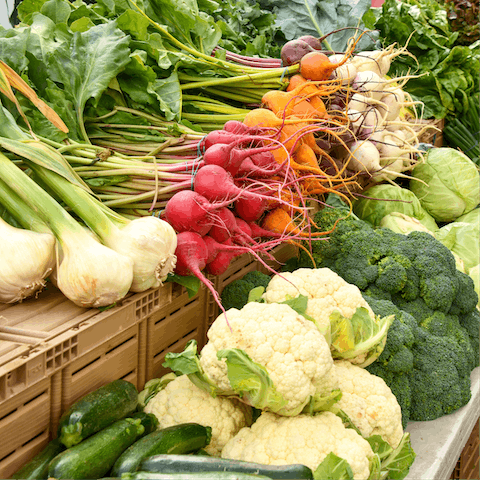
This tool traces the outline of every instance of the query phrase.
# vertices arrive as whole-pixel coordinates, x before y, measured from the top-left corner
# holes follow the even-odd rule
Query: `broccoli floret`
[[[456,270],[456,275],[458,282],[458,288],[450,309],[448,313],[457,314],[466,314],[474,310],[478,302],[478,294],[475,292],[473,279],[468,275]]]
[[[411,381],[412,393],[412,399],[411,420],[428,421],[450,413],[465,405],[471,397],[469,374],[465,376],[461,374],[462,359],[463,353],[451,338],[432,335],[427,331],[420,329],[417,338],[414,350],[414,369]]]
[[[221,301],[223,306],[227,311],[231,308],[241,309],[248,301],[248,297],[250,290],[255,286],[250,282],[246,281],[242,279],[237,279],[232,282],[224,287],[221,294]]]
[[[271,279],[270,276],[259,271],[253,271],[246,274],[239,279],[237,279],[225,286],[221,294],[222,304],[226,311],[231,308],[241,309],[247,303],[250,290],[259,286],[266,288]]]
[[[252,283],[255,287],[262,286],[266,288],[271,280],[270,276],[260,271],[252,271],[245,274],[242,278],[242,280]]]

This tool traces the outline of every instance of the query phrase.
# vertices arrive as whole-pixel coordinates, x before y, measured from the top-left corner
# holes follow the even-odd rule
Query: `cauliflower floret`
[[[360,431],[364,437],[379,435],[394,448],[398,447],[403,435],[401,409],[396,398],[383,379],[370,373],[364,369],[356,366],[347,361],[335,361],[332,377],[336,376],[342,396],[335,406],[343,410],[350,418],[354,424]]]
[[[346,460],[349,464],[356,480],[366,480],[369,476],[369,461],[374,455],[369,443],[352,429],[345,428],[340,418],[330,412],[323,412],[313,416],[303,414],[293,417],[282,417],[269,412],[264,412],[252,426],[243,428],[226,444],[221,454],[222,458],[227,458],[273,465],[282,465],[299,463],[307,466],[314,471],[330,452]]]
[[[150,400],[144,408],[144,412],[154,414],[159,422],[158,428],[164,428],[174,425],[191,422],[212,427],[212,436],[210,444],[204,448],[208,453],[215,456],[219,456],[225,444],[243,427],[250,425],[252,421],[252,410],[250,406],[244,404],[237,400],[219,396],[214,398],[193,384],[186,375],[182,375],[169,383]]]
[[[301,294],[308,297],[308,305],[305,313],[315,319],[318,329],[330,340],[330,314],[337,309],[345,318],[351,318],[359,306],[367,309],[373,319],[374,314],[369,305],[363,298],[359,288],[346,282],[337,274],[328,268],[313,269],[309,268],[302,268],[292,272],[282,272],[281,276],[275,275],[268,285],[263,297],[267,303],[284,302],[288,297],[293,298]]]
[[[286,406],[275,412],[285,415],[294,415],[299,414],[321,384],[323,379],[333,366],[333,361],[328,344],[313,323],[302,316],[286,304],[263,304],[252,302],[244,306],[241,310],[231,309],[227,312],[228,325],[223,314],[218,317],[208,331],[209,341],[201,351],[200,364],[206,374],[221,390],[228,390],[232,388],[228,379],[225,359],[218,360],[217,352],[223,349],[241,349],[255,362],[265,367],[277,391],[287,402]]]

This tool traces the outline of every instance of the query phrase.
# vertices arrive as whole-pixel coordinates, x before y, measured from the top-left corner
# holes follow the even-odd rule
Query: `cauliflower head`
[[[333,362],[329,346],[314,324],[293,310],[290,306],[283,304],[269,304],[252,302],[244,306],[241,310],[231,309],[227,312],[228,324],[223,314],[214,321],[207,334],[209,340],[201,352],[200,365],[207,376],[223,391],[235,390],[225,357],[220,359],[223,349],[239,349],[248,356],[247,361],[253,361],[265,370],[274,386],[265,392],[265,397],[275,390],[282,402],[262,402],[266,399],[259,399],[259,403],[252,402],[251,405],[261,409],[267,409],[283,415],[297,415],[311,401],[324,378],[332,368]],[[240,392],[243,401],[249,402],[244,393]]]
[[[383,379],[370,373],[366,370],[354,365],[347,361],[335,361],[332,377],[336,377],[342,396],[335,406],[345,412],[364,437],[368,437],[379,434],[392,448],[396,448],[401,442],[403,435],[401,408],[396,398]]]
[[[328,268],[313,269],[309,268],[302,268],[292,272],[287,272],[274,276],[268,285],[264,294],[264,298],[267,303],[277,303],[296,297],[300,294],[307,296],[308,300],[306,314],[314,318],[321,333],[330,339],[330,314],[337,309],[345,318],[351,318],[359,307],[365,307],[373,318],[374,314],[367,302],[363,299],[360,289],[354,285],[348,283],[337,274]]]
[[[221,454],[222,458],[227,458],[271,465],[302,464],[307,466],[314,471],[330,452],[347,461],[351,467],[355,480],[365,480],[370,476],[369,463],[374,454],[369,443],[353,429],[345,428],[341,419],[331,412],[322,412],[313,416],[303,414],[293,417],[282,417],[269,412],[264,412],[251,427],[242,428],[225,446]]]
[[[381,353],[385,345],[388,328],[394,320],[394,316],[379,318],[374,313],[357,286],[348,283],[337,274],[328,268],[301,268],[292,272],[287,272],[274,276],[263,295],[263,300],[269,303],[289,302],[294,298],[302,296],[307,300],[307,306],[304,312],[300,312],[313,321],[319,330],[325,337],[330,345],[332,353],[334,359],[346,359],[355,364],[364,367],[375,361]]]
[[[224,397],[213,397],[203,390],[194,385],[186,375],[181,375],[170,382],[152,398],[148,402],[144,408],[144,412],[154,414],[159,422],[158,428],[160,429],[184,423],[195,423],[212,428],[212,437],[209,445],[204,448],[208,453],[214,456],[219,456],[224,446],[242,427],[249,426],[252,421],[252,408],[236,399]]]

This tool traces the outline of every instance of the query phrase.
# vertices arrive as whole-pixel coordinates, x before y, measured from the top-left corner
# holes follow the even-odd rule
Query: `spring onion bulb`
[[[0,237],[2,241],[2,265],[0,269],[0,303],[13,303],[21,301],[37,293],[44,287],[46,278],[52,270],[55,264],[55,237],[48,233],[39,233],[14,227],[0,218]]]
[[[86,308],[108,306],[122,299],[129,291],[133,278],[133,263],[131,259],[112,250],[96,241],[84,231],[80,224],[45,191],[18,167],[0,152],[0,177],[32,210],[36,211],[49,227],[61,246],[63,253],[63,258],[57,269],[57,281],[58,287],[66,297],[79,306]]]
[[[29,165],[37,177],[62,199],[98,236],[102,243],[117,252],[130,258],[133,263],[133,279],[130,290],[134,292],[141,292],[153,287],[159,286],[174,269],[176,264],[175,252],[177,243],[174,229],[165,221],[153,216],[143,217],[133,220],[127,220],[106,207],[85,190],[53,172],[29,162]]]

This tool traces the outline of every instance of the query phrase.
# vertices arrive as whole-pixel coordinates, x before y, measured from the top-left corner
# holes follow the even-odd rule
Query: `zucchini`
[[[142,461],[138,469],[140,471],[156,472],[169,475],[176,473],[213,472],[226,472],[263,475],[272,479],[294,479],[299,480],[303,479],[312,480],[313,476],[311,469],[304,465],[299,464],[285,465],[267,465],[236,460],[204,456],[188,455],[155,455]]]
[[[145,429],[144,436],[149,434],[157,430],[158,426],[158,420],[156,416],[151,413],[140,412],[136,412],[128,416],[131,418],[140,418],[141,422]]]
[[[195,451],[207,445],[211,439],[211,428],[193,423],[186,423],[172,426],[158,430],[147,435],[142,438],[125,450],[115,463],[110,474],[114,477],[120,477],[123,473],[136,471],[141,461],[146,458],[158,454],[181,454]]]
[[[13,479],[24,479],[29,480],[44,479],[48,479],[48,466],[50,462],[54,458],[66,448],[58,439],[54,439],[46,445],[44,449],[35,456],[31,461],[26,464],[11,477]]]
[[[138,392],[135,386],[131,383],[124,380],[115,380],[86,395],[71,406],[62,416],[59,423],[57,436],[64,445],[68,448],[78,444],[83,440],[119,420],[126,417],[135,411],[138,401]]]
[[[107,474],[121,454],[144,434],[145,428],[142,424],[140,418],[126,418],[117,421],[78,444],[57,455],[50,463],[47,476],[57,479],[97,479]]]
[[[215,471],[217,472],[183,473],[168,474],[149,472],[140,471],[132,473],[127,473],[121,476],[121,480],[255,480],[271,480],[271,478],[263,475],[250,474],[246,473],[223,472]]]

